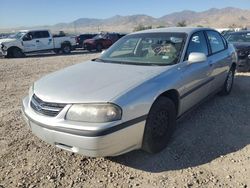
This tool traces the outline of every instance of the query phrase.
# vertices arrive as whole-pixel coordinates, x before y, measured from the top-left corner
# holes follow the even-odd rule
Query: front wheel
[[[175,127],[176,121],[176,117],[177,113],[175,104],[172,100],[166,97],[159,97],[153,104],[151,108],[148,116],[146,122],[143,139],[142,148],[144,150],[150,153],[155,153],[159,152],[164,149],[167,145],[171,137]]]
[[[232,89],[234,81],[235,70],[232,66],[229,71],[226,79],[223,85],[222,89],[219,94],[222,95],[229,95]]]
[[[17,48],[12,48],[10,49],[9,49],[6,57],[9,58],[20,58],[25,57],[25,56],[21,49]]]

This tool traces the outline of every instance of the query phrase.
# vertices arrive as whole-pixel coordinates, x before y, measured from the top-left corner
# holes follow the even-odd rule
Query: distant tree
[[[204,27],[201,25],[197,25],[197,27]]]
[[[167,26],[160,25],[155,28],[165,28]]]
[[[141,24],[140,24],[134,28],[134,31],[139,31],[148,29],[152,29],[152,26],[145,26]]]
[[[185,20],[178,22],[176,26],[179,27],[186,27],[187,25]]]
[[[234,24],[229,25],[228,28],[232,29],[237,28],[237,25],[233,23]]]

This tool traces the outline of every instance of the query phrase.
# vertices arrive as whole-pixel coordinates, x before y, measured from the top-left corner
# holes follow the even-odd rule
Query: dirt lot
[[[29,86],[40,77],[48,73],[76,63],[96,57],[100,54],[73,53],[73,55],[63,56],[40,55],[21,59],[0,59],[0,177],[0,188],[19,187],[101,187],[205,187],[250,187],[250,73],[237,74],[234,88],[230,96],[224,97],[215,96],[195,110],[178,123],[177,129],[168,148],[158,154],[151,155],[141,151],[135,151],[119,157],[97,158],[89,158],[63,151],[47,144],[34,136],[27,129],[20,112],[21,100],[27,94]]]

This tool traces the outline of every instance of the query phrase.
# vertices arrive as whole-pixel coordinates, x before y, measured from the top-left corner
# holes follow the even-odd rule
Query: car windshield
[[[11,38],[20,39],[28,32],[19,32],[15,34],[8,36]]]
[[[183,47],[186,40],[186,33],[144,33],[142,34],[136,34],[128,35],[122,38],[117,42],[98,59],[97,60],[110,63],[135,64],[138,65],[168,65],[177,63],[182,53]]]
[[[250,42],[250,32],[248,33],[236,33],[228,34],[226,37],[226,39],[230,42]]]

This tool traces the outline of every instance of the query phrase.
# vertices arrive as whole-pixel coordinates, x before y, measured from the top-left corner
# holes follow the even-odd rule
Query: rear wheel
[[[164,149],[167,145],[170,139],[175,127],[176,121],[176,108],[174,102],[170,99],[166,97],[159,97],[153,104],[150,110],[149,114],[147,118],[145,127],[143,140],[142,149],[150,153],[155,153],[159,152]]]
[[[235,69],[234,67],[231,67],[229,71],[226,79],[224,83],[221,91],[220,92],[221,95],[229,95],[232,89],[234,81]]]
[[[61,49],[64,54],[69,54],[71,51],[71,45],[69,44],[63,44],[61,48]]]

